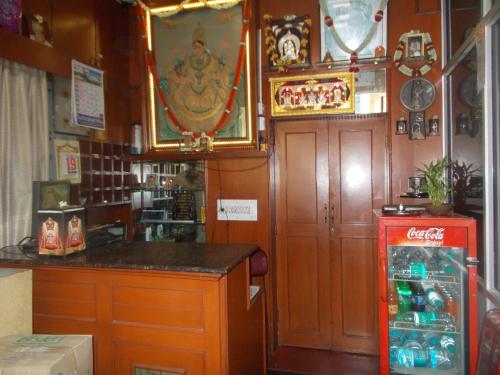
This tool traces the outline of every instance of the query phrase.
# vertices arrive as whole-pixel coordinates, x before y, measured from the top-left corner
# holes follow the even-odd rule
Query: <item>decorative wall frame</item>
[[[325,74],[270,78],[271,92],[271,114],[273,117],[286,116],[299,116],[325,114],[352,113],[355,111],[354,102],[355,94],[354,77],[354,73],[329,73]]]
[[[234,2],[221,9],[212,7],[207,3],[207,7],[183,8],[181,2],[176,12],[167,14],[168,18],[163,16],[160,9],[145,9],[137,7],[144,35],[144,46],[148,68],[148,76],[150,115],[150,133],[153,149],[171,151],[210,151],[212,147],[201,150],[202,140],[217,148],[227,147],[252,148],[256,146],[255,127],[252,121],[254,110],[251,104],[252,99],[250,68],[249,21],[249,9],[246,1]],[[185,142],[188,135],[192,138],[192,142]]]
[[[288,15],[281,19],[272,19],[271,15],[267,14],[264,16],[265,24],[264,30],[265,38],[266,51],[268,58],[268,63],[271,68],[275,67],[282,71],[285,66],[302,65],[310,64],[309,54],[310,56],[310,29],[312,22],[309,16],[304,16]]]
[[[69,181],[73,184],[81,183],[81,170],[80,153],[79,142],[74,140],[55,139],[54,143],[56,159],[56,168],[57,180],[65,180]]]
[[[375,52],[379,46],[387,51],[387,17],[384,16],[388,0],[352,0],[348,1],[330,0],[320,0],[321,18],[320,30],[321,38],[321,54],[322,58],[329,52],[335,61],[339,61],[363,58],[371,58],[375,56]]]

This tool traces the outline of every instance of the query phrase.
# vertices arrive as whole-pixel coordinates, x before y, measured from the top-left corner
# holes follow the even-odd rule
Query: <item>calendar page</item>
[[[104,130],[105,126],[104,101],[103,78],[103,71],[76,61],[72,59],[72,119],[75,124],[100,130]]]

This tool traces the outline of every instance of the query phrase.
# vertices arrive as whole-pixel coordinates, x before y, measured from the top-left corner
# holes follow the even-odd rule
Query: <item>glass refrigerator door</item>
[[[465,321],[467,321],[468,292],[467,288],[468,273],[465,265],[466,249],[451,247],[387,246],[388,270],[389,338],[389,357],[391,374],[432,374],[437,373],[464,374],[467,366]]]

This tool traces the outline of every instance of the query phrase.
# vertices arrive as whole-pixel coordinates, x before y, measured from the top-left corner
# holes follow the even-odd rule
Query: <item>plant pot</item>
[[[453,205],[451,204],[442,204],[436,205],[432,204],[428,204],[427,206],[426,204],[426,211],[432,216],[449,216],[453,209]]]

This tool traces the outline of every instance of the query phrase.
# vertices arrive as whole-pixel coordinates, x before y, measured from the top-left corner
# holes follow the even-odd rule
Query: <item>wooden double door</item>
[[[382,207],[386,199],[385,137],[386,117],[356,117],[346,119],[327,121],[280,121],[275,125],[276,143],[276,200],[279,343],[285,345],[373,354],[377,353],[378,344],[377,327],[378,322],[377,303],[376,229],[372,209]]]

